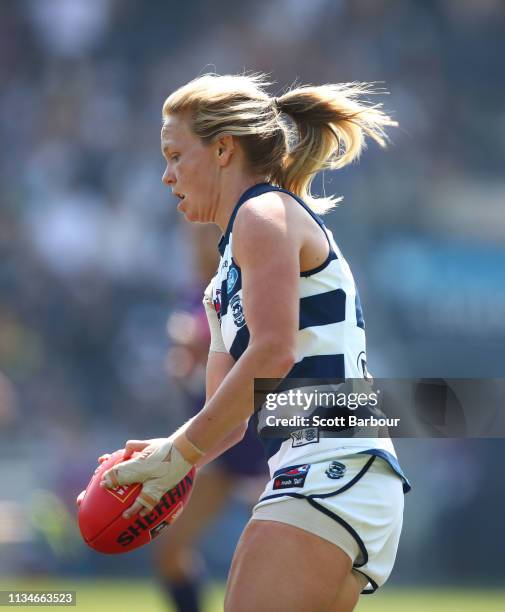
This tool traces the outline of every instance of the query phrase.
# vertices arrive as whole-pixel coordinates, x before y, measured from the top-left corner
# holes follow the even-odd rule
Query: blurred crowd
[[[42,485],[56,492],[69,509],[97,454],[118,447],[125,439],[167,435],[184,420],[184,403],[167,361],[171,340],[165,329],[167,318],[193,296],[199,283],[188,229],[178,216],[170,192],[160,182],[164,164],[158,148],[162,101],[174,88],[204,72],[264,71],[271,74],[273,95],[295,82],[375,81],[391,95],[377,97],[400,123],[386,154],[372,146],[358,166],[317,179],[316,190],[344,195],[344,203],[327,219],[358,280],[367,323],[370,371],[379,376],[501,376],[505,354],[505,225],[503,221],[505,149],[505,82],[502,77],[505,52],[505,4],[500,0],[258,0],[254,3],[150,0],[5,0],[0,3],[0,465],[0,543],[9,541],[7,525],[13,502],[23,509],[24,492]],[[496,443],[482,452],[457,449],[470,466],[470,477],[483,485],[500,449]],[[442,471],[435,479],[415,468],[420,488],[432,492],[452,479],[449,451],[441,453]],[[427,526],[447,515],[443,494],[423,518]],[[413,562],[422,532],[405,538],[405,559]],[[476,485],[461,499],[471,513],[480,487]],[[401,452],[415,464],[417,454],[403,442]],[[25,463],[12,460],[23,452]]]

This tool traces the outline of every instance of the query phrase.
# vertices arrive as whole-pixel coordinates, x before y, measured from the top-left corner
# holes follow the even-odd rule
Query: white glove
[[[127,443],[125,456],[129,455],[136,450],[142,451],[139,456],[120,463],[105,472],[102,478],[101,486],[111,488],[138,483],[143,483],[142,489],[133,505],[123,514],[124,518],[129,518],[143,508],[142,514],[146,514],[151,511],[165,493],[179,483],[190,470],[203,453],[188,441],[184,434],[180,434],[176,437],[162,438],[145,441],[131,441]]]

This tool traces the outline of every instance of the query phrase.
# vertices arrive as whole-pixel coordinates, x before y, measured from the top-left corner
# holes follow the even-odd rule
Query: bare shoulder
[[[255,197],[245,202],[238,211],[233,230],[234,244],[255,242],[261,240],[264,244],[270,240],[288,240],[296,243],[299,236],[299,211],[300,207],[288,194],[272,191]]]

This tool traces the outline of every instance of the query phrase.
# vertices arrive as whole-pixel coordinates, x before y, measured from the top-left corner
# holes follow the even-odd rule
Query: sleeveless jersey
[[[317,215],[296,195],[286,190],[263,182],[252,187],[242,194],[233,211],[226,230],[219,243],[220,261],[217,273],[210,285],[213,303],[219,318],[224,345],[235,360],[239,359],[248,346],[249,332],[243,309],[241,270],[233,258],[233,224],[240,206],[248,200],[270,191],[287,193],[301,205],[318,224],[328,240],[329,256],[318,268],[299,274],[300,313],[294,365],[286,378],[311,379],[316,378],[357,379],[366,377],[366,353],[365,326],[359,297],[351,271],[336,244],[331,232]],[[288,438],[261,438],[265,448],[271,475],[281,468],[298,464],[330,460],[356,453],[373,454],[382,457],[401,478],[406,492],[410,486],[399,465],[391,439],[375,437],[324,437],[312,428],[300,430]],[[258,431],[264,421],[263,408],[257,416]],[[264,306],[268,309],[268,298]]]

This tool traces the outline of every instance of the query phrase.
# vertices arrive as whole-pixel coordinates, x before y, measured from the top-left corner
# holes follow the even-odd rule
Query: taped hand
[[[143,483],[142,489],[132,506],[123,513],[123,518],[127,519],[141,511],[142,516],[151,512],[154,507],[165,493],[179,483],[203,454],[186,439],[184,434],[176,437],[154,439],[145,441],[127,441],[124,455],[127,460],[116,465],[104,473],[101,482],[102,487],[113,489],[123,485],[129,485],[137,483]],[[136,451],[141,451],[140,455],[127,459]]]

